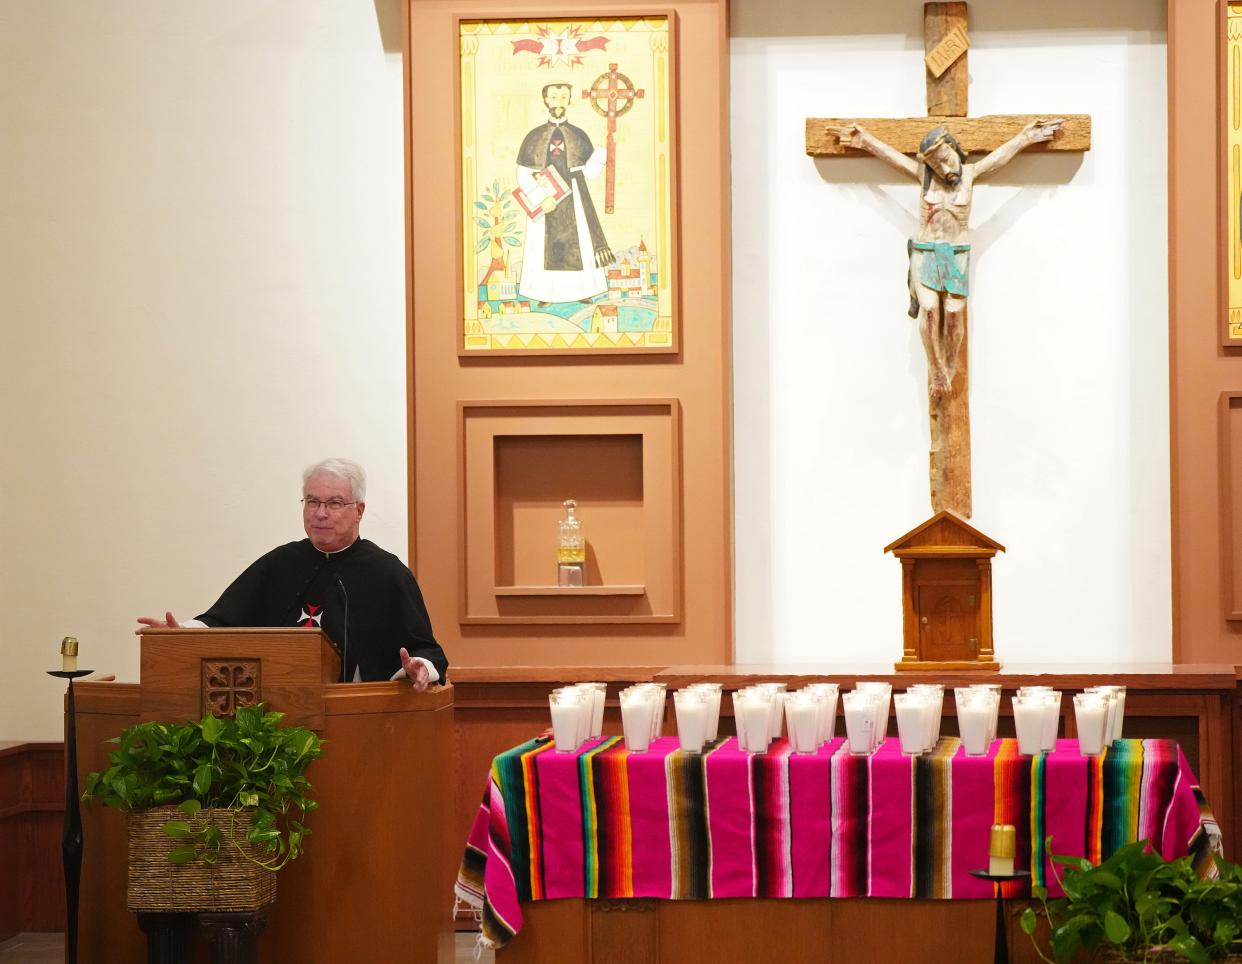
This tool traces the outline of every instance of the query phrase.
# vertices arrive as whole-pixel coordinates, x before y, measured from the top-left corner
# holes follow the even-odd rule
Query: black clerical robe
[[[231,584],[213,606],[197,618],[208,626],[313,626],[322,628],[343,655],[343,677],[352,681],[357,667],[363,681],[388,680],[402,667],[398,650],[404,646],[412,656],[425,658],[438,670],[441,683],[447,680],[448,659],[434,637],[422,594],[410,570],[394,555],[363,538],[338,553],[324,554],[305,539],[276,548],[255,561]]]

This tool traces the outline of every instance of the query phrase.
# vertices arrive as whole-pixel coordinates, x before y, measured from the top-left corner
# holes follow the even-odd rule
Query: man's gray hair
[[[340,458],[328,458],[307,466],[302,475],[304,489],[311,478],[316,475],[328,475],[349,482],[353,500],[357,502],[365,502],[367,484],[365,471],[362,466],[351,460]]]

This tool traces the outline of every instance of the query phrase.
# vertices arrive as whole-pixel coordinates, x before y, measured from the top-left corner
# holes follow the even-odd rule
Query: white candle
[[[895,708],[901,752],[906,755],[918,754],[925,749],[930,706],[919,694],[903,693],[893,697]]]
[[[868,754],[875,750],[874,733],[876,716],[875,695],[864,692],[855,691],[842,694],[847,737],[851,754],[857,755]]]
[[[62,656],[62,672],[77,672],[77,666],[79,643],[75,637],[64,637],[60,649]]]
[[[553,696],[550,701],[551,718],[555,744],[557,752],[574,752],[580,744],[578,737],[580,732],[582,715],[582,701],[573,699],[567,695],[559,698]]]
[[[966,756],[981,756],[986,755],[990,747],[989,733],[993,714],[989,702],[982,699],[977,699],[958,704],[958,724]]]
[[[645,693],[629,691],[621,696],[621,710],[624,738],[627,749],[631,752],[640,753],[647,751],[650,743],[652,728],[650,716],[653,704]]]
[[[817,706],[818,698],[811,695],[792,694],[784,701],[790,740],[796,753],[810,754],[815,752],[818,746],[818,719]]]
[[[1046,703],[1036,695],[1012,697],[1012,708],[1018,743],[1018,753],[1023,756],[1031,756],[1038,755],[1041,749],[1046,715]]]
[[[1041,749],[1046,752],[1052,752],[1055,748],[1060,722],[1061,692],[1049,692],[1044,698],[1044,724],[1041,736]]]
[[[1107,723],[1108,712],[1107,701],[1091,694],[1079,694],[1074,697],[1075,716],[1078,732],[1080,753],[1089,756],[1098,755],[1103,749]]]
[[[606,700],[607,684],[595,682],[585,684],[590,690],[592,694],[592,713],[590,731],[589,735],[593,738],[598,738],[602,736],[602,726]]]
[[[772,695],[752,690],[742,703],[742,713],[747,736],[747,752],[765,753],[769,744],[771,731]]]
[[[707,725],[708,708],[705,700],[701,694],[688,690],[681,690],[674,693],[674,703],[680,748],[685,752],[698,753],[702,751]]]

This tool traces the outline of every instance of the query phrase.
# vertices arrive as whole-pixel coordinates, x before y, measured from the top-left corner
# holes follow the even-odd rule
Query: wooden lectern
[[[418,964],[453,960],[452,883],[460,853],[450,823],[454,777],[451,685],[416,694],[405,681],[340,684],[338,654],[318,629],[236,629],[150,629],[142,634],[140,683],[82,682],[75,685],[80,775],[107,767],[108,741],[130,724],[155,719],[179,722],[259,701],[288,714],[285,721],[314,728],[326,740],[324,755],[307,770],[319,808],[306,821],[312,832],[304,855],[278,873],[278,896],[259,944],[260,962],[354,962]],[[127,842],[124,814],[97,804],[83,810],[84,841],[79,950],[82,964],[146,960],[147,940],[126,908]],[[195,960],[207,960],[201,947]]]

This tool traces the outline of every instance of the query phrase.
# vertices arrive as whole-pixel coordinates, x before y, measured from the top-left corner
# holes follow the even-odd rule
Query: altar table
[[[644,753],[629,753],[619,736],[596,739],[569,753],[558,752],[550,738],[540,737],[506,751],[493,760],[488,787],[472,827],[456,887],[457,896],[480,912],[484,943],[500,948],[521,928],[523,901],[565,898],[715,899],[745,897],[990,899],[994,885],[971,876],[969,870],[987,866],[990,825],[999,822],[1017,827],[1018,866],[1057,896],[1061,890],[1044,842],[1051,835],[1053,852],[1101,861],[1126,842],[1146,839],[1167,860],[1190,853],[1202,874],[1213,870],[1210,853],[1220,851],[1220,834],[1179,746],[1168,740],[1119,740],[1098,758],[1083,757],[1075,740],[1059,740],[1054,753],[1022,758],[1013,739],[996,740],[985,757],[966,757],[957,738],[943,738],[932,753],[906,757],[891,737],[871,756],[853,756],[839,737],[812,754],[795,754],[785,740],[775,741],[766,755],[745,754],[732,736],[707,746],[702,754],[682,753],[675,737],[660,738]],[[1029,883],[1005,884],[1004,896],[1026,895]]]

